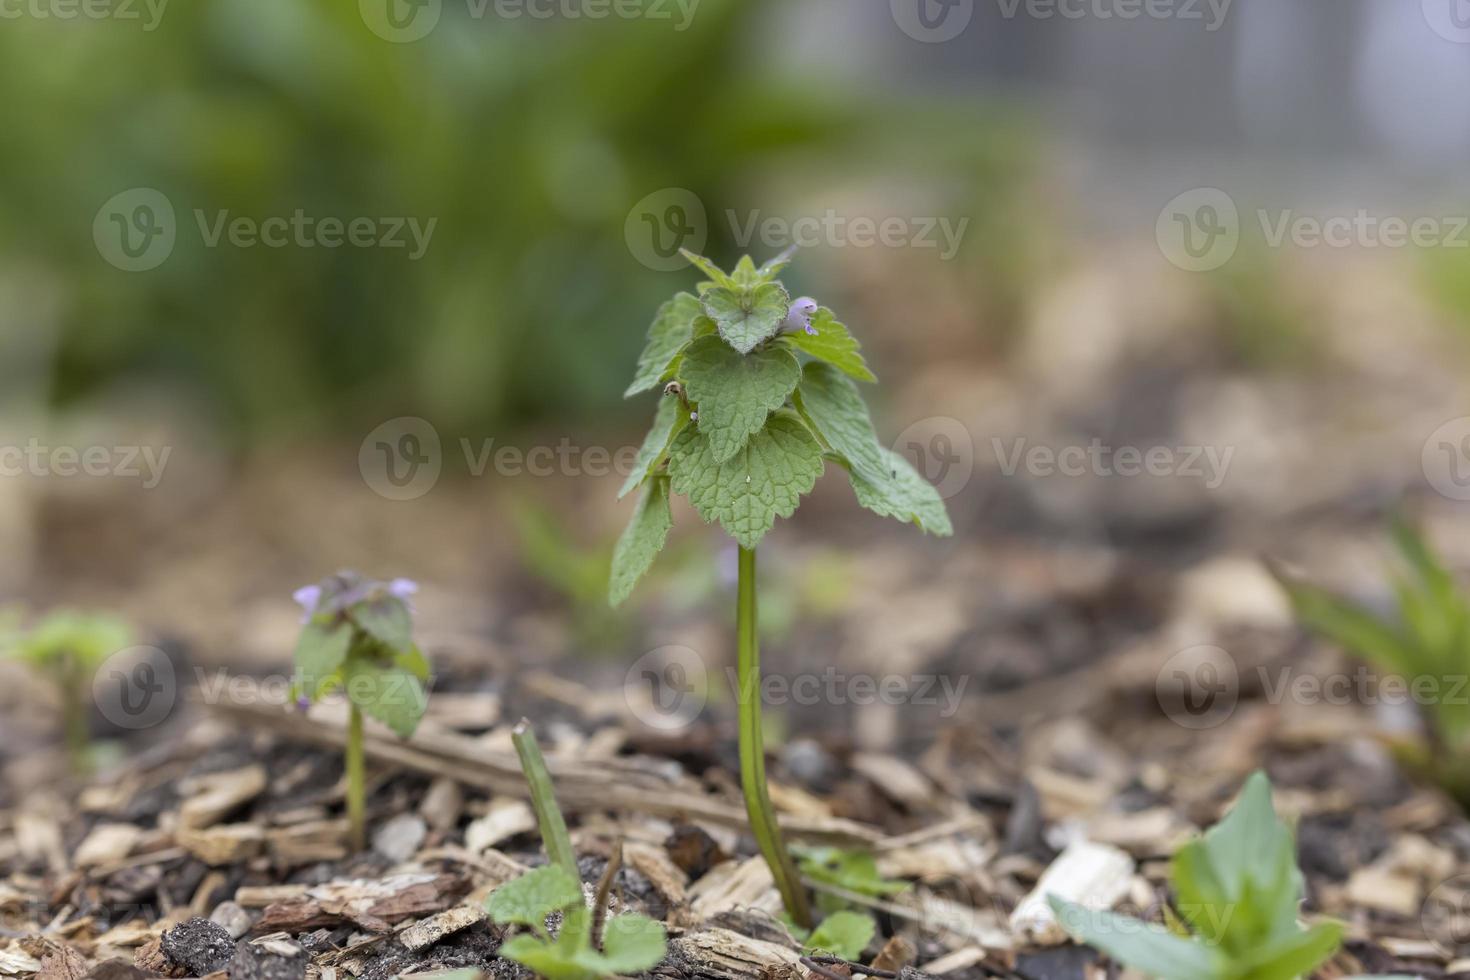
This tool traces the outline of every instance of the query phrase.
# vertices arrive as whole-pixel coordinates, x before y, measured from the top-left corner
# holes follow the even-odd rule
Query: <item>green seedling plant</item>
[[[670,493],[683,494],[706,522],[717,521],[738,545],[737,662],[741,780],[751,828],[791,919],[803,929],[814,926],[810,906],[775,819],[766,784],[762,739],[756,586],[756,547],[778,517],[790,517],[830,461],[846,471],[859,505],[941,536],[953,533],[942,497],[901,455],[881,445],[856,382],[875,382],[858,342],[829,309],[806,297],[793,301],[778,277],[790,262],[789,252],[759,267],[747,255],[727,274],[704,257],[683,253],[706,278],[693,293],[680,292],[658,310],[626,397],[661,389],[663,397],[620,495],[643,488],[634,516],[615,547],[608,595],[614,606],[624,601],[663,547],[671,526]]]
[[[1301,622],[1352,653],[1399,677],[1412,691],[1428,681],[1443,695],[1456,690],[1470,669],[1470,603],[1452,575],[1416,529],[1403,520],[1395,520],[1391,533],[1403,565],[1393,578],[1398,614],[1388,618],[1352,601],[1276,571]],[[1407,765],[1443,786],[1464,807],[1470,810],[1470,711],[1462,698],[1443,696],[1432,698],[1415,697],[1425,715],[1430,744],[1397,743],[1394,747]]]
[[[401,738],[411,737],[427,708],[430,665],[414,641],[412,612],[408,600],[419,587],[407,578],[383,583],[346,570],[298,590],[292,596],[304,609],[303,627],[295,652],[293,693],[301,709],[341,690],[350,706],[345,754],[346,802],[351,844],[360,851],[365,845],[365,768],[363,738],[364,714],[382,722]]]
[[[1051,895],[1048,900],[1062,927],[1077,939],[1099,949],[1117,961],[1161,980],[1295,980],[1332,957],[1341,943],[1343,927],[1334,921],[1303,928],[1297,920],[1304,887],[1291,831],[1274,811],[1269,780],[1259,771],[1249,778],[1236,805],[1216,826],[1175,853],[1170,870],[1178,914],[1169,916],[1171,929],[1104,911],[1091,910]]]
[[[523,719],[513,732],[513,741],[528,783],[549,863],[498,887],[486,901],[486,910],[496,924],[523,926],[531,930],[504,941],[499,955],[519,963],[548,980],[595,980],[602,977],[643,973],[657,965],[667,952],[664,926],[645,915],[629,913],[611,917],[600,928],[588,908],[566,824],[555,799],[550,776],[530,725]],[[559,913],[562,921],[554,937],[546,920]]]
[[[64,741],[74,769],[79,772],[87,770],[90,745],[89,717],[93,676],[104,660],[133,643],[133,635],[129,626],[117,617],[66,610],[57,610],[45,616],[28,631],[21,631],[10,613],[10,625],[0,624],[0,642],[44,676],[55,686],[60,700]]]

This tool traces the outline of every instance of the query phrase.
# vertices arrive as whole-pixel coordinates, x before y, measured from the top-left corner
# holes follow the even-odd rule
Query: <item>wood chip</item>
[[[89,868],[116,862],[128,857],[143,834],[142,829],[131,824],[105,823],[96,826],[77,848],[74,861],[78,867]]]
[[[259,934],[281,931],[295,934],[316,928],[351,923],[369,932],[386,933],[394,923],[443,911],[455,904],[470,888],[469,882],[460,875],[402,874],[378,880],[357,880],[337,881],[309,889],[305,895],[274,903],[266,908],[252,931]]]
[[[482,907],[475,905],[460,905],[415,923],[397,934],[398,941],[408,949],[416,951],[437,942],[446,936],[457,932],[485,919],[487,914]]]
[[[1134,860],[1125,852],[1112,846],[1079,840],[1068,846],[1046,870],[1032,891],[1017,905],[1010,918],[1011,929],[1016,933],[1042,945],[1057,945],[1067,940],[1048,903],[1048,896],[1053,895],[1095,910],[1109,910],[1128,892],[1133,874]]]
[[[217,867],[235,864],[257,856],[264,850],[265,830],[256,824],[230,824],[197,829],[180,827],[175,836],[177,843],[195,857],[211,866]]]
[[[41,957],[41,968],[35,980],[81,980],[90,971],[90,964],[80,952],[64,944],[52,944],[51,951]]]
[[[935,790],[929,779],[911,764],[891,755],[867,752],[854,753],[851,762],[851,767],[870,781],[886,796],[912,810],[922,810],[931,808],[935,799]]]
[[[799,953],[778,944],[749,938],[730,930],[716,928],[690,933],[675,939],[670,944],[671,948],[698,966],[697,972],[700,976],[724,980],[757,980],[765,967],[795,964],[799,962]]]
[[[263,766],[256,764],[239,769],[193,777],[180,783],[180,791],[190,796],[180,806],[178,816],[181,827],[198,829],[212,826],[261,793],[267,785],[267,773]]]
[[[923,965],[923,972],[935,975],[942,975],[967,969],[982,961],[986,957],[986,952],[983,948],[976,946],[969,946],[954,951]]]
[[[471,853],[478,853],[494,846],[511,837],[534,830],[537,825],[535,814],[529,804],[517,799],[497,798],[491,800],[488,812],[470,823],[465,830],[465,846]]]

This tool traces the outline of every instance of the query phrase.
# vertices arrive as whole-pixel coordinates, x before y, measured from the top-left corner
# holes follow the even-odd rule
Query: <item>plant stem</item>
[[[738,636],[738,656],[739,748],[742,787],[753,835],[769,867],[788,914],[801,927],[811,929],[813,922],[807,897],[781,835],[768,794],[765,774],[761,703],[761,682],[757,625],[756,566],[754,550],[741,547],[739,551],[737,632]]]
[[[366,845],[365,822],[365,789],[363,735],[363,718],[361,709],[353,702],[350,707],[348,736],[346,746],[347,808],[351,845],[355,851],[362,851]]]
[[[68,655],[62,669],[60,687],[65,744],[74,772],[79,775],[85,775],[89,770],[89,752],[90,738],[88,690],[85,683],[85,672],[78,668],[75,659]]]
[[[544,846],[550,860],[566,869],[574,879],[580,880],[576,857],[563,816],[556,801],[551,779],[534,732],[528,720],[523,719],[513,728],[512,739],[528,783]]]

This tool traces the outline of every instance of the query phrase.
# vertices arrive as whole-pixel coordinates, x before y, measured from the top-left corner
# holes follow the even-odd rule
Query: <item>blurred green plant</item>
[[[339,690],[347,697],[349,714],[345,756],[347,814],[352,845],[360,851],[366,844],[365,798],[364,713],[383,722],[401,738],[410,738],[427,709],[430,664],[412,638],[413,622],[407,599],[418,590],[416,584],[404,578],[382,583],[353,572],[338,572],[319,583],[298,589],[292,596],[306,613],[294,657],[293,695],[302,709]]]
[[[728,256],[735,242],[724,210],[747,206],[758,174],[829,189],[834,175],[888,179],[901,174],[919,186],[956,189],[945,209],[999,208],[1030,171],[1019,139],[998,140],[1010,124],[973,103],[867,95],[775,51],[763,33],[781,7],[772,0],[703,0],[686,31],[651,17],[541,20],[469,16],[467,5],[445,4],[438,28],[414,44],[392,44],[366,28],[356,4],[318,0],[202,0],[169,5],[153,29],[118,19],[14,18],[0,31],[0,124],[8,145],[0,161],[0,250],[30,285],[61,295],[53,400],[68,404],[130,377],[211,407],[240,438],[302,433],[304,424],[348,428],[396,411],[425,415],[441,426],[486,426],[538,416],[554,419],[605,410],[621,387],[615,368],[636,352],[636,339],[617,326],[666,292],[666,275],[641,266],[623,238],[634,202],[662,188],[686,188],[702,201],[710,217],[708,252]],[[309,218],[438,219],[428,250],[415,261],[402,248],[209,246],[199,223],[292,216],[299,210]],[[124,272],[101,259],[91,232],[103,202],[134,187],[161,191],[174,209],[177,239],[166,262],[146,272]]]
[[[1274,813],[1269,779],[1260,771],[1249,778],[1236,805],[1216,826],[1175,853],[1171,869],[1177,909],[1166,928],[1049,896],[1049,903],[1065,931],[1128,966],[1160,980],[1296,980],[1327,960],[1340,947],[1343,925],[1325,921],[1305,930],[1297,923],[1304,885],[1290,828]]]
[[[124,621],[114,616],[61,609],[47,614],[28,630],[20,629],[20,612],[13,610],[0,616],[0,646],[34,667],[56,687],[60,701],[65,744],[75,769],[80,773],[89,769],[91,692],[94,673],[104,660],[133,643],[133,629]]]
[[[1391,577],[1398,608],[1394,617],[1382,616],[1369,608],[1292,577],[1277,568],[1273,570],[1286,589],[1298,618],[1307,626],[1356,655],[1401,678],[1414,691],[1427,680],[1440,696],[1414,699],[1426,716],[1428,744],[1397,741],[1392,746],[1405,764],[1441,785],[1469,811],[1470,805],[1470,710],[1463,697],[1447,696],[1461,689],[1470,667],[1470,604],[1457,582],[1417,529],[1401,518],[1393,521],[1391,533],[1402,567]]]

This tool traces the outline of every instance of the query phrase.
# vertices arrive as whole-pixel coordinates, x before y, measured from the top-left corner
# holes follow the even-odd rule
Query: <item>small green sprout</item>
[[[346,746],[347,808],[352,845],[360,851],[365,845],[365,772],[363,748],[363,713],[380,720],[403,739],[412,735],[426,710],[430,664],[412,639],[412,613],[407,601],[418,586],[405,578],[382,583],[353,572],[342,572],[296,591],[292,597],[305,609],[304,625],[296,648],[293,693],[302,709],[341,689],[349,702],[349,726]]]
[[[65,743],[76,771],[85,771],[90,743],[89,716],[93,676],[103,660],[134,642],[130,626],[118,618],[69,610],[57,610],[47,615],[28,631],[18,630],[16,613],[8,613],[0,624],[0,643],[50,679],[60,695]]]
[[[871,916],[850,910],[840,910],[827,915],[806,939],[802,946],[808,954],[827,953],[849,961],[860,958],[876,931],[876,925]]]
[[[646,916],[634,913],[614,916],[603,925],[601,937],[594,936],[594,917],[590,915],[564,820],[555,799],[549,775],[529,723],[522,720],[513,732],[513,740],[525,772],[550,864],[531,871],[497,888],[486,901],[486,910],[496,924],[525,926],[532,930],[507,940],[500,948],[500,955],[519,963],[548,980],[594,980],[601,977],[642,973],[656,966],[666,954],[666,935],[663,925]],[[562,914],[560,929],[554,937],[546,921],[557,912]]]
[[[829,309],[808,298],[793,300],[777,278],[790,261],[789,252],[758,268],[747,255],[727,274],[705,258],[686,252],[685,257],[707,277],[694,294],[681,292],[658,310],[627,397],[662,387],[664,396],[619,496],[644,487],[632,520],[615,547],[608,594],[614,606],[625,600],[665,544],[671,526],[670,493],[684,494],[705,521],[718,521],[738,545],[737,631],[741,778],[751,828],[791,918],[804,929],[814,925],[810,905],[782,839],[766,787],[762,739],[755,578],[756,546],[779,517],[790,517],[830,461],[846,471],[859,505],[941,536],[953,533],[942,498],[902,455],[881,445],[856,382],[875,382],[854,337]]]
[[[801,849],[797,851],[798,866],[805,877],[812,881],[833,886],[846,892],[873,898],[883,898],[895,895],[910,888],[908,882],[883,878],[879,872],[874,855],[867,851],[849,850],[828,846]],[[818,907],[825,912],[833,912],[846,907],[846,903],[839,897],[823,892],[818,896]]]
[[[1348,650],[1397,676],[1414,689],[1428,681],[1443,695],[1458,689],[1458,682],[1470,669],[1470,603],[1451,574],[1412,525],[1396,519],[1391,532],[1404,566],[1393,582],[1398,605],[1396,617],[1385,618],[1358,604],[1276,571],[1301,622]],[[1470,809],[1470,765],[1464,761],[1470,745],[1470,713],[1460,698],[1415,698],[1427,716],[1433,754],[1409,745],[1397,746],[1404,761],[1445,787],[1466,809]]]
[[[1171,870],[1178,911],[1174,930],[1107,912],[1091,910],[1053,896],[1048,899],[1061,925],[1075,937],[1103,951],[1121,963],[1161,980],[1290,980],[1305,975],[1332,956],[1341,944],[1343,926],[1329,921],[1304,930],[1297,921],[1304,888],[1291,832],[1274,811],[1269,780],[1259,771],[1248,780],[1236,805],[1213,829],[1176,852]]]

